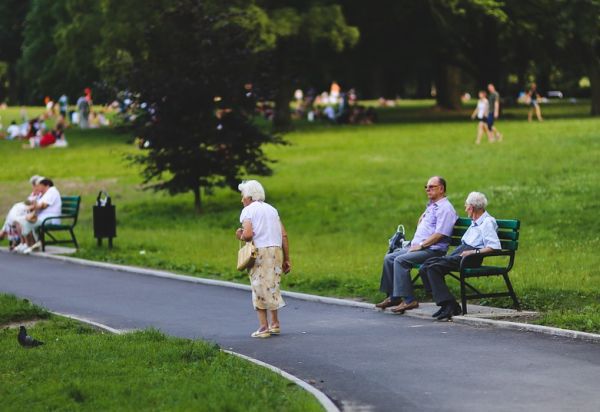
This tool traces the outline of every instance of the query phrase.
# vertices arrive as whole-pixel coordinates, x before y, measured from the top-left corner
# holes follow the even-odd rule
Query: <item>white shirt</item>
[[[243,209],[240,216],[240,222],[242,223],[246,220],[251,221],[253,232],[253,240],[256,247],[259,248],[274,246],[282,247],[282,234],[281,225],[278,213],[276,209],[267,203],[260,201],[254,201]]]
[[[479,119],[483,119],[488,115],[489,109],[489,104],[487,99],[479,99],[477,105],[477,118]]]
[[[52,186],[42,195],[37,204],[44,203],[48,205],[46,208],[39,211],[38,216],[38,220],[41,221],[48,217],[55,216],[60,216],[61,214],[62,203],[60,194],[56,187]],[[48,223],[56,224],[60,224],[60,219],[54,219]]]
[[[497,250],[501,250],[501,243],[498,237],[497,232],[498,226],[494,217],[492,217],[486,210],[476,221],[472,221],[472,223],[463,236],[461,240],[464,243],[475,248],[483,248],[488,247]]]
[[[11,124],[7,129],[7,133],[9,134],[9,139],[11,139],[11,140],[19,137],[20,135],[21,130],[19,126],[15,124]]]

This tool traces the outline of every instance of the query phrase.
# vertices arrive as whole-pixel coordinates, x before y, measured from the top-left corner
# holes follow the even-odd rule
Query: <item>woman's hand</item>
[[[285,260],[283,263],[282,268],[284,273],[286,274],[290,272],[292,267],[291,262],[290,260]]]
[[[242,228],[238,228],[236,231],[236,237],[240,240],[242,240],[243,229]]]

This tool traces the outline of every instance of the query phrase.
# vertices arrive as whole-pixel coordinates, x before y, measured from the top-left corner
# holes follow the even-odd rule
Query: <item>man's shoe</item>
[[[383,301],[375,305],[375,307],[380,309],[384,310],[389,307],[396,306],[402,302],[400,300],[396,300],[389,297]]]
[[[455,301],[454,301],[445,306],[443,311],[442,312],[436,319],[440,321],[449,320],[454,316],[459,316],[462,312],[460,305]]]
[[[411,310],[419,307],[419,305],[418,301],[414,300],[413,301],[409,303],[403,302],[396,306],[390,310],[394,313],[403,313],[407,310]]]
[[[436,318],[444,311],[445,307],[445,306],[442,305],[436,312],[431,315],[433,316],[431,317]]]

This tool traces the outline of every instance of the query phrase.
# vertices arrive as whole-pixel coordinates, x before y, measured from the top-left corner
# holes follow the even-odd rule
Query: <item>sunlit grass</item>
[[[168,337],[156,330],[148,330],[122,335],[113,335],[100,332],[74,321],[54,316],[27,328],[29,334],[44,342],[43,346],[27,350],[20,347],[16,339],[18,328],[0,328],[0,411],[89,410],[187,410],[210,411],[316,411],[323,410],[311,395],[273,372],[220,351],[216,344]],[[47,313],[41,310],[27,318],[22,318],[22,308],[30,304],[12,297],[0,294],[0,312],[9,316],[0,323],[47,317]]]
[[[400,222],[412,233],[426,202],[423,186],[429,176],[439,174],[448,180],[449,197],[461,215],[465,196],[474,189],[486,193],[490,201],[489,211],[498,218],[516,218],[522,220],[521,241],[511,279],[525,308],[552,312],[568,306],[574,310],[573,319],[580,319],[579,329],[600,331],[600,323],[576,312],[585,306],[600,309],[600,263],[594,251],[600,246],[600,225],[597,220],[599,179],[598,172],[600,120],[586,117],[587,105],[554,105],[543,123],[526,123],[526,108],[514,109],[514,115],[497,123],[505,137],[502,143],[474,145],[476,124],[467,120],[410,121],[402,108],[389,113],[402,121],[365,126],[310,125],[288,135],[289,146],[267,148],[270,156],[276,160],[274,176],[260,179],[267,191],[267,201],[277,207],[290,234],[293,273],[285,279],[283,287],[329,295],[357,297],[373,301],[379,298],[378,288],[382,257],[389,237]],[[17,142],[1,142],[0,153],[11,162],[0,179],[2,210],[28,193],[27,178],[35,172],[53,177],[64,194],[83,194],[83,207],[77,233],[82,246],[80,257],[162,268],[195,275],[246,281],[245,275],[235,272],[237,242],[233,236],[241,207],[238,193],[223,189],[204,199],[204,214],[195,216],[191,194],[172,197],[139,190],[139,170],[125,162],[124,155],[136,150],[126,137],[105,131],[68,131],[69,149],[22,150]],[[117,206],[118,234],[113,251],[96,247],[92,234],[91,209],[98,190],[107,188]],[[560,316],[550,316],[548,321],[561,326]],[[482,280],[483,284],[497,285],[496,280]],[[567,118],[560,118],[561,109]]]

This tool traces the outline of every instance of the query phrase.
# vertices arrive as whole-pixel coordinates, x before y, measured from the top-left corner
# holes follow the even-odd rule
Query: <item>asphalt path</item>
[[[93,267],[39,257],[0,253],[0,291],[24,297],[53,311],[76,315],[119,329],[136,329],[153,327],[173,336],[214,341],[224,348],[267,362],[313,384],[346,409],[413,411],[596,411],[600,409],[600,344],[531,333],[432,321],[404,316],[392,316],[373,310],[318,303],[286,298],[287,306],[281,310],[282,336],[255,340],[248,335],[258,326],[249,292],[231,288],[205,285]]]

